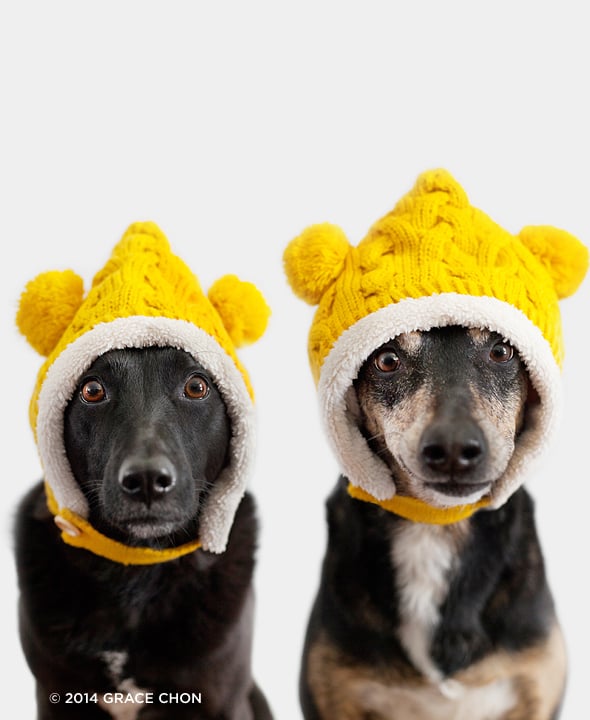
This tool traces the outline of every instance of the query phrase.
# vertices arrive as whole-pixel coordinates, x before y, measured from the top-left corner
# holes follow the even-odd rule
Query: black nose
[[[463,476],[478,465],[487,452],[487,446],[484,435],[478,425],[469,419],[464,419],[450,424],[438,422],[434,423],[425,430],[421,439],[420,450],[423,461],[432,470],[441,474],[452,475],[455,481],[461,482]]]
[[[124,494],[148,505],[158,500],[174,489],[176,482],[176,475],[174,467],[170,461],[164,455],[151,458],[129,458],[123,462],[119,471],[118,482]]]

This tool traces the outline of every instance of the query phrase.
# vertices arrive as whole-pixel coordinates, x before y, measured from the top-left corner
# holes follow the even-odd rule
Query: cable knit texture
[[[119,562],[148,562],[171,558],[175,553],[133,552],[110,551],[117,546],[89,528],[87,503],[71,472],[63,449],[63,413],[80,376],[98,356],[110,350],[129,347],[172,346],[189,352],[210,371],[222,394],[232,423],[232,438],[227,466],[210,494],[202,516],[202,546],[218,553],[224,549],[235,510],[244,491],[253,449],[252,387],[247,373],[236,353],[236,348],[255,341],[264,333],[271,312],[256,286],[228,274],[213,284],[208,297],[202,290],[198,280],[185,263],[172,252],[166,237],[155,223],[143,222],[130,225],[107,262],[94,277],[89,293],[84,298],[83,281],[71,270],[45,272],[28,283],[21,297],[16,323],[33,347],[47,358],[39,372],[30,405],[30,420],[39,448],[52,512],[73,524],[76,532],[61,534],[66,542],[89,549]]]
[[[381,308],[406,298],[417,298],[450,292],[473,296],[495,297],[521,310],[540,330],[549,343],[558,365],[563,361],[563,343],[558,300],[574,293],[587,271],[588,249],[568,232],[547,226],[525,227],[517,236],[503,229],[485,214],[472,206],[460,185],[445,170],[434,170],[421,175],[412,190],[397,203],[393,210],[375,223],[356,248],[347,243],[342,229],[328,223],[312,226],[289,244],[284,255],[286,275],[295,293],[310,304],[319,304],[309,336],[309,353],[314,378],[318,381],[321,366],[339,336],[361,318]]]
[[[559,300],[576,292],[588,269],[588,248],[568,232],[548,226],[529,226],[513,235],[471,204],[462,188],[446,170],[437,169],[420,174],[413,188],[387,214],[376,222],[356,247],[350,244],[340,228],[327,222],[307,228],[286,247],[283,258],[287,278],[295,294],[317,308],[310,329],[308,347],[311,370],[318,389],[320,409],[327,437],[351,486],[351,494],[416,521],[438,523],[453,522],[485,506],[492,510],[502,505],[527,476],[555,430],[560,406],[560,370],[564,356]],[[395,480],[386,464],[372,452],[347,407],[346,396],[363,363],[376,348],[400,334],[450,325],[485,328],[500,334],[517,348],[540,399],[528,408],[527,420],[507,469],[487,497],[475,499],[459,510],[451,498],[435,510],[415,499],[396,498]]]

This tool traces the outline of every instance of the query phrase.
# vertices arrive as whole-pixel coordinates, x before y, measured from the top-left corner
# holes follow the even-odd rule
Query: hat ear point
[[[588,248],[574,236],[566,231],[550,226],[526,226],[519,234],[519,238],[543,265],[546,269],[553,281],[556,293],[559,299],[568,297],[575,293],[583,280],[588,269],[589,257]]]
[[[72,321],[82,302],[84,293],[83,280],[71,270],[53,271],[42,273],[28,283],[21,296],[16,319],[17,326],[33,348],[43,356],[49,356]]]
[[[208,298],[220,316],[233,344],[238,348],[256,342],[265,332],[271,312],[269,307],[260,291],[253,283],[240,280],[236,275],[225,275],[214,283],[209,289]]]
[[[340,275],[351,246],[343,230],[338,226],[328,223],[311,225],[300,235],[289,243],[284,252],[283,258],[284,268],[288,281],[296,295],[311,305],[317,305],[328,288]]]

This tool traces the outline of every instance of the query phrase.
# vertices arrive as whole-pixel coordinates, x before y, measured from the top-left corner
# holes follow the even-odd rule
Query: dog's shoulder
[[[61,555],[60,549],[62,544],[52,516],[47,506],[44,484],[41,480],[31,488],[22,498],[17,506],[14,518],[14,530],[16,565],[19,575],[30,574],[41,572],[45,575],[50,572],[57,570],[60,564],[57,560]]]
[[[259,523],[256,502],[251,492],[246,492],[238,507],[230,533],[226,551],[212,558],[211,570],[221,581],[215,585],[221,589],[230,588],[224,595],[231,596],[237,588],[246,589],[250,584],[252,579],[257,557]]]
[[[43,523],[52,520],[51,514],[47,506],[45,491],[43,481],[39,481],[28,490],[23,496],[17,506],[15,518],[15,529],[17,533],[22,529],[22,525],[31,522]]]
[[[433,639],[432,653],[438,664],[446,673],[450,673],[481,657],[495,648],[518,651],[532,646],[546,638],[555,622],[555,609],[547,579],[544,560],[535,524],[533,499],[525,489],[521,488],[498,510],[491,512],[481,511],[471,519],[469,536],[463,544],[445,602],[441,608],[441,621]]]
[[[384,653],[389,648],[396,656],[400,651],[394,631],[397,622],[395,597],[394,576],[390,558],[390,536],[398,518],[374,505],[353,499],[348,495],[346,478],[341,477],[326,503],[328,542],[323,564],[321,582],[317,598],[313,623],[328,630],[341,647],[354,649],[355,654],[372,654],[376,646]]]
[[[248,549],[253,552],[257,547],[257,540],[259,527],[258,512],[256,501],[252,493],[247,491],[244,495],[238,507],[230,535],[228,546],[246,544]]]
[[[544,634],[547,626],[553,622],[555,610],[548,583],[544,557],[536,526],[534,499],[523,486],[498,511],[478,513],[473,519],[472,526],[476,541],[470,544],[470,552],[465,561],[479,567],[498,567],[499,576],[486,608],[486,622],[490,623],[490,631],[500,640],[502,645],[516,649],[533,643],[539,636]]]
[[[353,499],[347,491],[348,481],[344,476],[340,476],[335,486],[326,501],[326,516],[330,543],[338,547],[338,553],[346,554],[362,552],[365,543],[378,543],[383,542],[384,547],[389,544],[382,531],[395,523],[397,518],[393,515],[372,504]]]
[[[30,663],[43,668],[43,674],[50,674],[52,670],[51,658],[58,655],[63,657],[68,653],[64,649],[64,636],[74,637],[75,620],[81,601],[91,603],[96,596],[96,587],[90,583],[90,578],[71,562],[73,553],[87,553],[69,547],[61,540],[59,531],[47,506],[43,482],[39,482],[24,495],[16,509],[14,521],[14,547],[19,593],[19,620],[21,640]],[[79,646],[77,637],[73,644]]]

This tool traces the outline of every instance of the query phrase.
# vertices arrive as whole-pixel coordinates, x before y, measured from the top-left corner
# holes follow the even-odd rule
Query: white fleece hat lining
[[[188,352],[211,374],[225,402],[232,429],[229,457],[230,461],[215,482],[202,512],[200,526],[200,538],[203,549],[218,553],[225,550],[235,512],[244,493],[254,453],[255,435],[254,407],[242,376],[233,361],[214,338],[190,322],[159,317],[132,316],[98,324],[66,347],[49,368],[39,394],[37,425],[38,448],[46,479],[60,507],[69,509],[83,517],[88,519],[88,504],[74,477],[66,455],[63,433],[63,420],[65,408],[73,395],[80,378],[96,358],[110,350],[156,346],[171,346]]]
[[[408,298],[382,308],[362,318],[342,333],[331,349],[321,369],[318,390],[319,405],[325,430],[343,472],[349,481],[382,501],[393,497],[397,491],[388,466],[373,453],[346,407],[346,395],[366,359],[383,344],[403,333],[453,325],[475,328],[485,328],[498,333],[516,348],[527,369],[530,379],[540,398],[540,404],[529,408],[525,429],[518,439],[515,450],[504,475],[494,486],[489,509],[499,508],[521,484],[543,452],[556,427],[561,405],[560,371],[547,341],[537,327],[516,307],[492,297],[463,295],[456,293],[443,293],[414,299]]]

